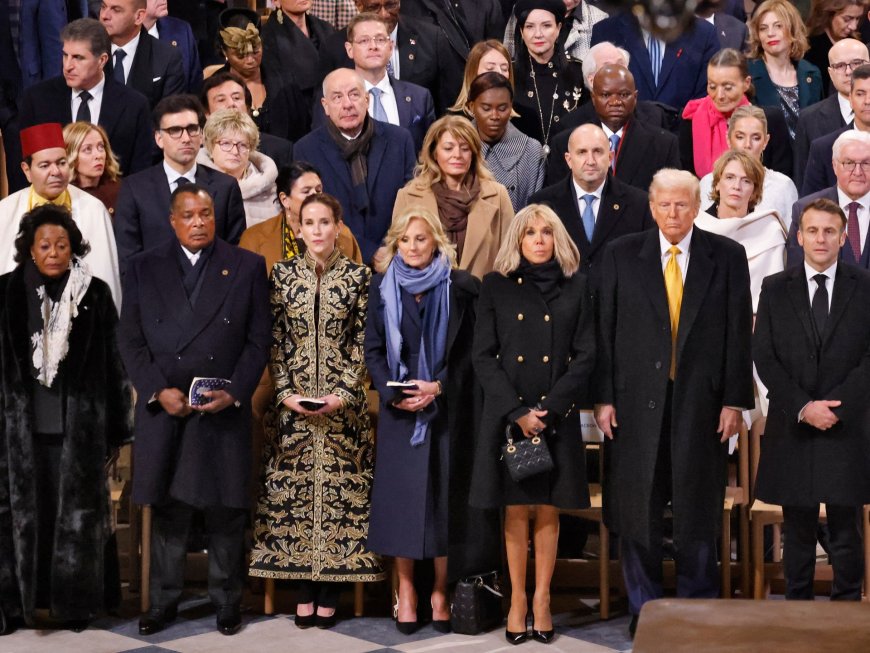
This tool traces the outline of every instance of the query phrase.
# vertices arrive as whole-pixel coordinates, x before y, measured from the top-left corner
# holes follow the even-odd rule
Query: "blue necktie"
[[[620,140],[620,136],[616,134],[612,134],[609,138],[610,144],[610,148],[614,155],[611,164],[611,169],[615,171],[616,163],[617,162],[616,155],[618,151]]]
[[[372,94],[373,102],[373,119],[384,122],[389,122],[386,112],[381,101],[382,90],[376,87],[372,87],[369,92]]]
[[[659,76],[661,69],[661,58],[662,60],[659,41],[652,35],[650,35],[648,43],[648,49],[652,68],[652,72],[655,85],[658,86]]]
[[[125,85],[126,82],[123,65],[123,61],[126,56],[126,52],[119,48],[114,52],[113,77],[119,84]]]
[[[593,210],[593,202],[596,198],[596,196],[591,194],[586,194],[581,198],[587,203],[582,215],[582,221],[584,229],[588,241],[591,245],[595,224],[595,218]]]

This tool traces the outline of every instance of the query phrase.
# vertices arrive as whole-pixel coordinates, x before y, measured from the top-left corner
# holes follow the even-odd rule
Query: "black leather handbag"
[[[509,424],[506,428],[506,444],[501,447],[502,457],[506,464],[510,475],[513,480],[518,482],[533,476],[548,472],[554,468],[554,464],[545,440],[540,434],[528,439],[521,435],[514,441],[513,424]]]
[[[503,596],[500,586],[498,572],[494,571],[487,574],[464,578],[456,582],[451,610],[451,628],[454,633],[470,635],[474,635],[492,629],[501,625],[503,618],[502,600]]]

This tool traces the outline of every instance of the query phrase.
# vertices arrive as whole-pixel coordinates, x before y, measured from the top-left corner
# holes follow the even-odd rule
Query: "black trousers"
[[[631,615],[638,615],[645,602],[663,597],[663,560],[664,512],[673,495],[671,448],[671,408],[673,384],[669,382],[655,468],[652,492],[649,498],[651,546],[647,548],[646,544],[620,538],[620,550],[621,562]],[[710,533],[708,537],[676,543],[674,552],[677,580],[677,598],[716,598],[719,594],[719,575],[717,563],[715,533]]]
[[[831,600],[860,600],[864,569],[863,549],[860,526],[862,517],[862,506],[835,506],[827,503],[828,551],[834,573]],[[812,600],[814,596],[813,585],[816,557],[816,546],[819,516],[819,507],[791,507],[783,506],[784,538],[783,561],[786,580],[786,598]]]
[[[245,556],[245,529],[247,521],[247,511],[241,508],[210,507],[202,510],[205,524],[205,531],[209,538],[208,551],[208,589],[210,598],[215,606],[238,606],[241,601],[243,586],[247,570]],[[180,501],[172,501],[152,508],[151,564],[150,589],[152,608],[164,609],[178,603],[182,592],[188,537],[193,516],[197,509]]]

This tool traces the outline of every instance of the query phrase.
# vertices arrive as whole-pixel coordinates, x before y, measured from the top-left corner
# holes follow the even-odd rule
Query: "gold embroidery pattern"
[[[250,575],[269,578],[356,582],[383,580],[379,557],[365,548],[368,527],[374,451],[366,399],[363,345],[370,270],[348,260],[336,250],[318,280],[311,257],[306,254],[276,264],[272,276],[273,340],[271,366],[277,396],[265,419],[266,441],[264,445],[263,488],[255,520]],[[344,402],[344,407],[329,415],[306,417],[284,408],[280,402],[292,394],[316,397],[335,392]],[[315,322],[315,300],[320,292],[319,319]]]

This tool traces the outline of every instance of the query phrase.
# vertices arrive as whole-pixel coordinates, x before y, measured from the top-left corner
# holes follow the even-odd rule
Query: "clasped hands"
[[[422,411],[433,402],[440,393],[440,387],[438,383],[433,381],[426,381],[415,379],[411,379],[406,382],[416,384],[416,389],[404,389],[403,392],[407,396],[401,400],[393,403],[393,406],[402,410],[413,412]]]
[[[607,438],[612,440],[614,436],[614,429],[618,428],[615,407],[611,404],[597,404],[594,409],[594,418],[599,428]],[[718,426],[716,433],[721,434],[720,442],[724,443],[732,436],[738,432],[741,411],[728,407],[723,407],[720,413]]]
[[[158,393],[156,398],[165,412],[174,417],[184,418],[195,411],[202,413],[217,413],[230,406],[235,404],[235,398],[224,390],[205,391],[200,394],[212,400],[207,403],[199,406],[191,406],[188,402],[187,394],[176,388],[165,388]]]
[[[526,438],[531,438],[540,435],[546,428],[546,424],[541,419],[547,415],[548,411],[534,408],[524,415],[516,420],[516,423],[520,428]]]
[[[283,405],[297,413],[307,416],[322,415],[331,413],[339,409],[344,404],[338,395],[332,393],[315,399],[325,402],[323,406],[317,410],[313,411],[306,409],[297,402],[304,397],[298,394],[294,394],[288,397],[283,400]]]
[[[838,400],[815,400],[806,405],[803,411],[802,417],[802,421],[820,430],[827,430],[834,426],[839,420],[836,414],[830,409],[841,406],[842,402]]]

